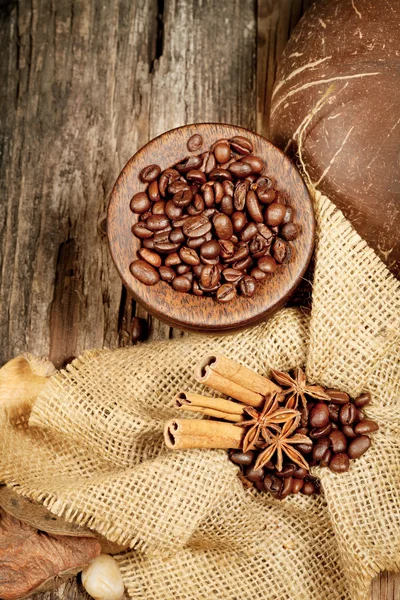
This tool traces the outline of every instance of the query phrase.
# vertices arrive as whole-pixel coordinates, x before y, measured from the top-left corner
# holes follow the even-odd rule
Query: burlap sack
[[[400,569],[400,339],[400,286],[328,199],[316,194],[315,203],[318,224],[312,314],[285,308],[269,321],[244,333],[217,338],[192,335],[177,341],[144,344],[130,349],[89,351],[52,378],[35,404],[27,431],[13,428],[2,413],[0,428],[3,444],[0,468],[0,479],[31,499],[42,501],[52,512],[71,521],[94,528],[114,542],[128,543],[132,549],[117,556],[127,589],[132,598],[151,600],[274,600],[360,600],[368,597],[371,578],[382,569]],[[309,380],[343,389],[353,395],[370,389],[374,400],[366,413],[381,424],[369,451],[344,474],[336,475],[326,469],[316,470],[325,492],[319,497],[292,496],[281,502],[265,494],[244,490],[225,451],[166,451],[162,439],[163,421],[176,415],[171,400],[179,390],[201,390],[191,374],[197,359],[210,351],[219,351],[260,372],[268,374],[270,367],[285,370],[305,364]]]

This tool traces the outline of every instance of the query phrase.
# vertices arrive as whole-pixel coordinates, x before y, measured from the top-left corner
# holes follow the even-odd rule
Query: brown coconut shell
[[[400,56],[399,48],[400,2],[377,2],[373,0],[320,0],[306,13],[295,29],[285,49],[281,60],[273,93],[271,111],[271,140],[292,156],[298,152],[299,133],[318,103],[331,86],[328,96],[310,120],[303,133],[302,154],[308,172],[315,186],[337,204],[359,233],[377,252],[394,274],[400,275]]]

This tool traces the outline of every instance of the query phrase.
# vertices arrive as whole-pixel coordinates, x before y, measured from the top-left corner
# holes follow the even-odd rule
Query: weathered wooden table
[[[313,0],[92,0],[0,0],[0,70],[1,108],[0,181],[1,191],[0,218],[0,365],[24,350],[49,357],[58,368],[82,351],[93,347],[130,345],[131,341],[130,324],[134,314],[148,318],[151,339],[183,335],[148,317],[123,289],[108,250],[105,229],[105,216],[109,194],[120,169],[138,148],[155,136],[171,128],[193,122],[224,122],[240,125],[268,136],[269,103],[277,63],[291,30]],[[400,577],[386,574],[373,583],[372,599],[393,600],[400,599]],[[47,599],[83,597],[83,588],[74,580],[43,596]]]

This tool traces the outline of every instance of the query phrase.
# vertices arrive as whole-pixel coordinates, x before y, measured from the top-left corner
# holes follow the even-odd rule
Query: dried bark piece
[[[100,545],[97,540],[85,537],[53,536],[39,532],[26,524],[22,523],[4,511],[0,508],[0,597],[4,600],[14,600],[38,591],[43,588],[44,584],[56,576],[76,573],[81,570],[100,554]]]

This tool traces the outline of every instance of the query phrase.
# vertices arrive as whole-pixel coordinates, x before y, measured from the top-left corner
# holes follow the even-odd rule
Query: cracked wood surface
[[[270,100],[277,62],[291,31],[312,0],[113,0],[0,0],[0,99],[1,103],[0,174],[0,365],[24,350],[49,357],[58,367],[87,348],[130,344],[130,320],[135,314],[149,319],[152,340],[184,335],[147,316],[122,287],[108,251],[105,230],[105,211],[112,186],[123,165],[146,141],[175,126],[201,121],[234,123],[268,136]],[[400,578],[385,574],[373,584],[372,599],[394,600],[400,596]],[[41,600],[80,599],[86,595],[78,581],[74,580],[40,596]]]

